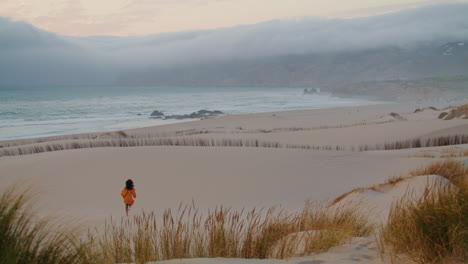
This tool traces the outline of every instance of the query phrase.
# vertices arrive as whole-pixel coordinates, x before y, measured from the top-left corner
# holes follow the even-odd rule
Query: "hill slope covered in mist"
[[[78,37],[62,36],[42,30],[23,22],[17,22],[0,17],[0,86],[62,85],[114,85],[173,86],[233,86],[290,87],[327,87],[331,90],[346,92],[342,84],[394,80],[422,79],[426,77],[467,75],[468,66],[468,3],[430,6],[376,16],[348,19],[303,18],[290,20],[280,20],[220,29],[182,32],[130,37]]]

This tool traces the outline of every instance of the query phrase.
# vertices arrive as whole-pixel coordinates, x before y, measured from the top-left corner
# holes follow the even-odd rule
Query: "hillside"
[[[261,23],[224,28],[123,37],[103,36],[76,37],[59,35],[35,27],[27,23],[0,17],[0,87],[33,86],[54,86],[67,87],[71,85],[86,86],[180,86],[191,87],[202,86],[225,87],[299,87],[303,88],[320,87],[338,93],[354,93],[380,96],[381,92],[374,89],[388,89],[392,93],[404,91],[409,87],[428,88],[445,87],[445,83],[427,78],[437,76],[465,76],[468,71],[468,4],[433,5],[374,16],[345,19],[334,19],[311,17],[267,21]],[[417,80],[416,85],[408,80]]]
[[[346,92],[345,88],[340,88],[340,84],[345,83],[365,81],[399,80],[417,79],[435,76],[451,76],[464,75],[468,70],[468,41],[461,42],[442,44],[434,43],[419,47],[409,49],[399,48],[385,48],[361,51],[355,51],[318,54],[309,54],[290,56],[284,56],[253,60],[240,60],[218,63],[203,63],[166,69],[155,68],[144,71],[122,73],[116,83],[124,85],[192,86],[273,87],[294,87],[335,86],[332,90]],[[451,82],[451,79],[443,80],[434,79],[434,85],[439,87]],[[431,84],[432,79],[423,79],[424,85]],[[414,86],[412,82],[409,86]]]

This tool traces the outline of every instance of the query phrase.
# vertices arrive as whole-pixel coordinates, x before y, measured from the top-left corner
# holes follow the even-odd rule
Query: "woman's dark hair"
[[[134,188],[134,184],[132,180],[130,179],[129,178],[126,182],[126,189],[128,190],[132,190]]]

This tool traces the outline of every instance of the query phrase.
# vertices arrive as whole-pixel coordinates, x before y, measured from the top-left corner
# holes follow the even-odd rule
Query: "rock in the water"
[[[150,116],[155,117],[161,117],[165,115],[161,112],[157,110],[156,110],[152,112]]]
[[[322,89],[318,88],[313,88],[307,89],[306,87],[303,91],[304,96],[305,95],[310,94],[316,94],[320,93],[320,90]]]
[[[190,114],[181,115],[177,115],[163,116],[165,120],[166,119],[191,119],[202,118],[219,115],[225,114],[221,111],[217,110],[212,111],[203,109],[196,112],[194,112]]]
[[[225,114],[221,111],[217,110],[212,111],[203,109],[196,112],[192,113],[192,115],[198,115],[199,117],[203,116],[220,115]]]
[[[164,117],[164,113],[161,112],[157,110],[156,110],[152,112],[150,116],[150,118],[157,119],[162,119]]]
[[[177,119],[179,120],[184,119],[188,119],[190,118],[189,115],[171,115],[169,116],[165,116],[165,119]]]

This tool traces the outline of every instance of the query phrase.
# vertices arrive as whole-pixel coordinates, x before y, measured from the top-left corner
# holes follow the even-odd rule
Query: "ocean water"
[[[159,125],[186,121],[188,120],[156,120],[148,118],[152,111],[158,110],[163,112],[167,115],[180,114],[188,114],[202,109],[213,110],[220,110],[227,114],[253,113],[286,110],[329,108],[340,106],[368,105],[378,103],[366,100],[340,98],[325,94],[303,95],[303,89],[297,88],[170,88],[138,87],[30,87],[28,88],[0,88],[0,140],[26,138],[68,134],[117,130]]]

